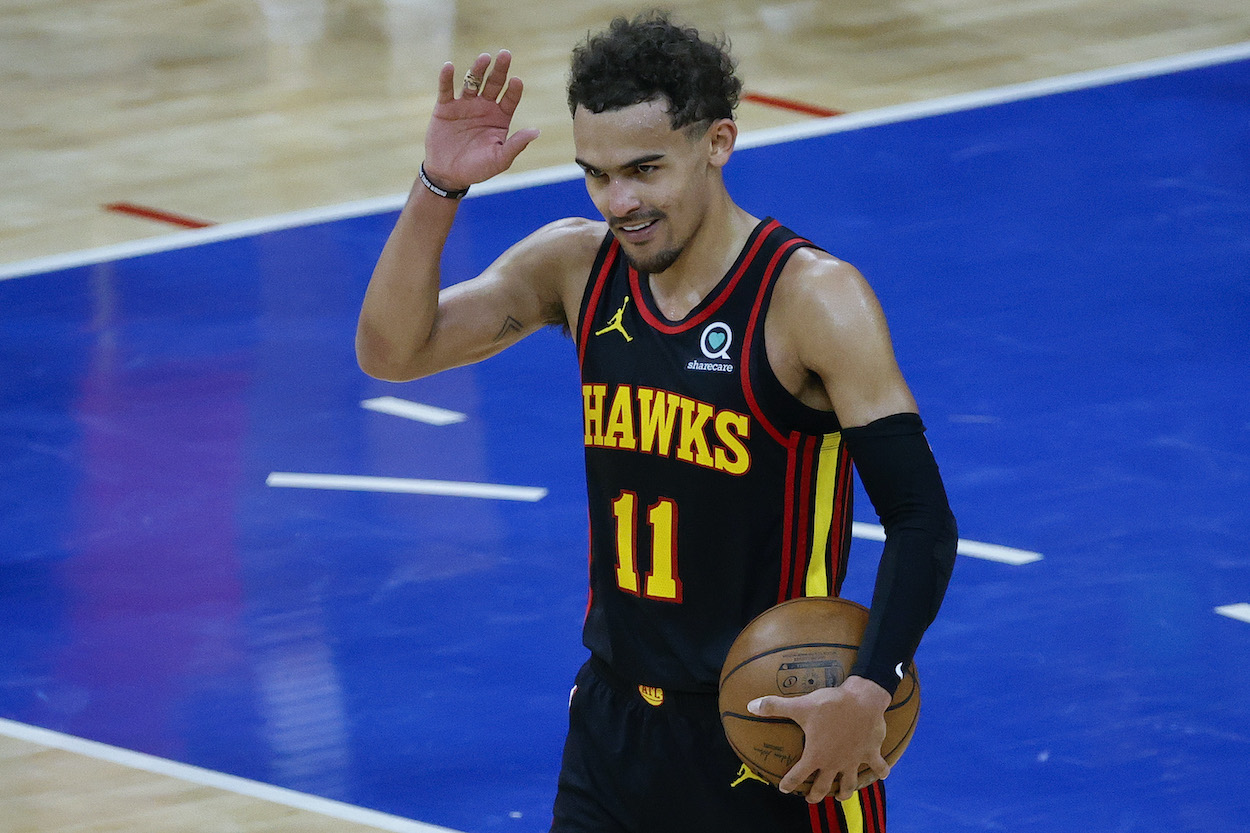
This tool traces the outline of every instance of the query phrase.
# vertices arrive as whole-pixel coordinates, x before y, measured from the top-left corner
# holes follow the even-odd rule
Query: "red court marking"
[[[177,214],[126,202],[117,202],[104,205],[103,208],[110,211],[193,229],[204,228],[215,225],[212,223]]]
[[[758,93],[746,93],[742,95],[743,100],[767,106],[790,110],[794,112],[820,117],[829,117],[843,115],[844,111],[822,107],[779,97],[771,96]]]

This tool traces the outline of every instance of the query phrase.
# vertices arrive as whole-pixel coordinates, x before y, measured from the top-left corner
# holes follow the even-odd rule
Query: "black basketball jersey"
[[[712,292],[681,321],[669,321],[657,310],[647,276],[632,268],[610,233],[600,249],[583,298],[577,340],[581,370],[589,510],[591,595],[584,630],[585,646],[620,676],[637,684],[690,692],[715,692],[722,662],[733,639],[753,617],[779,602],[796,596],[837,594],[850,542],[851,465],[835,414],[806,407],[783,387],[766,360],[764,322],[775,281],[793,251],[812,244],[770,219],[756,226],[734,265]]]

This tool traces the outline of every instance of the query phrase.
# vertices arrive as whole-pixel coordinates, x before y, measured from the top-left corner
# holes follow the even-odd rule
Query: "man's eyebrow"
[[[664,158],[666,154],[659,153],[642,156],[626,162],[619,167],[625,169],[635,167],[659,160]],[[575,162],[584,169],[593,170],[603,170],[579,158],[575,158]]]

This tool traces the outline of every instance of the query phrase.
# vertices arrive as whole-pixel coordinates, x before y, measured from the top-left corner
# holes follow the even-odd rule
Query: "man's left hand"
[[[748,705],[748,710],[759,716],[788,718],[799,724],[806,736],[803,755],[781,780],[779,788],[782,792],[791,793],[814,775],[814,782],[806,797],[808,803],[818,803],[833,793],[840,802],[849,799],[858,790],[888,776],[890,768],[880,753],[886,732],[884,713],[891,700],[889,692],[869,680],[852,675],[836,688],[822,688],[804,695],[786,697],[772,696],[759,698]]]

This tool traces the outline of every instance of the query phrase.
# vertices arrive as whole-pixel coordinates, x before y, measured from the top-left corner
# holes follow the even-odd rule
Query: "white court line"
[[[1238,603],[1215,608],[1215,612],[1224,616],[1248,623],[1250,623],[1250,603]]]
[[[958,555],[993,561],[1018,566],[1043,560],[1041,553],[963,539],[958,539],[957,548]],[[860,539],[881,542],[885,540],[885,530],[879,525],[860,522],[852,522],[852,536]]]
[[[853,113],[747,133],[737,141],[737,147],[754,147],[855,130],[868,127],[913,120],[1119,83],[1242,60],[1250,58],[1250,42],[1102,69],[1076,73],[1028,82]]]
[[[548,490],[544,488],[478,483],[367,476],[274,472],[267,477],[266,484],[271,487],[415,494],[536,502],[547,496]]]
[[[757,147],[983,107],[1222,64],[1250,58],[1250,43],[1243,43],[1132,64],[889,107],[745,133],[738,138],[737,147]],[[22,277],[308,225],[399,210],[409,194],[405,193],[241,221],[75,252],[36,258],[0,266],[0,280]],[[571,163],[523,173],[504,174],[478,185],[465,199],[582,178],[582,169]]]
[[[272,487],[354,491],[365,491],[467,497],[538,502],[548,494],[548,490],[540,487],[524,487],[490,484],[364,476],[274,472],[267,477],[266,484]],[[1042,560],[1043,556],[1039,553],[959,538],[957,546],[957,554],[1018,566]],[[853,521],[852,536],[866,540],[882,542],[886,539],[884,529],[878,525]]]
[[[327,817],[395,833],[459,833],[453,829],[426,824],[344,803],[108,745],[0,718],[0,735],[46,747],[58,749],[93,759],[114,763],[134,769],[313,813]]]
[[[438,426],[444,426],[464,422],[467,418],[466,414],[390,396],[385,396],[362,401],[361,407],[377,412],[397,416]]]

